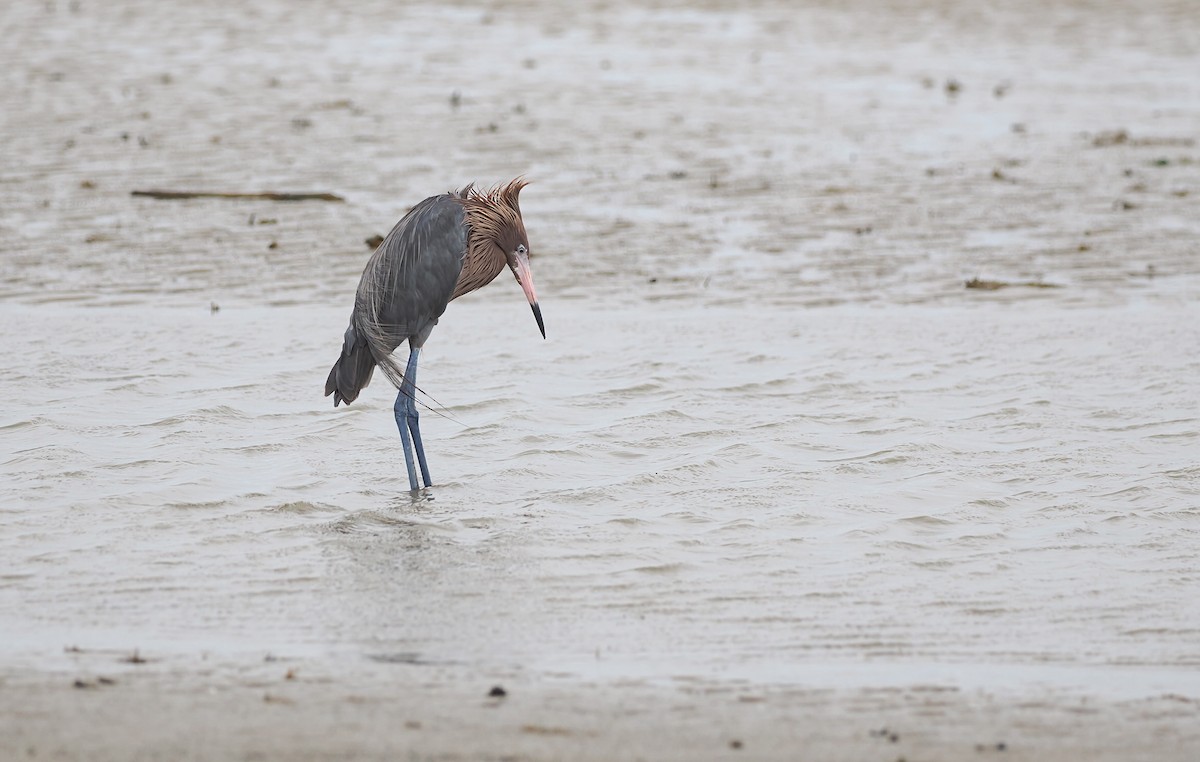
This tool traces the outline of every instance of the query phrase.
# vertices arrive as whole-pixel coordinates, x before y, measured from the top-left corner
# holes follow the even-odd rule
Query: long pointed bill
[[[527,256],[518,256],[513,271],[518,282],[521,286],[530,304],[541,334],[545,339],[545,332],[543,320],[535,289]]]

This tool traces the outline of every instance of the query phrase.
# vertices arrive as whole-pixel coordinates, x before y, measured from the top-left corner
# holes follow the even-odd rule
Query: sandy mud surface
[[[1200,757],[1200,216],[1200,19],[1192,2],[509,3],[49,2],[0,6],[0,381],[8,401],[0,421],[0,759],[448,759],[1194,760]],[[437,399],[421,420],[436,486],[411,496],[382,377],[349,409],[321,397],[373,236],[430,193],[521,175],[533,180],[521,198],[547,330],[544,342],[510,277],[452,304],[422,354],[422,387]],[[147,191],[330,193],[340,199],[152,198]]]

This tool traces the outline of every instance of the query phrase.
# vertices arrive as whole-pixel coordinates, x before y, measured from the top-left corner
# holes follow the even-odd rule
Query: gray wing
[[[426,199],[409,211],[395,226],[368,261],[358,288],[351,324],[367,343],[375,360],[395,386],[399,387],[403,376],[403,368],[391,358],[391,353],[403,342],[414,338],[418,346],[423,342],[450,300],[462,268],[467,239],[463,206],[448,193]]]

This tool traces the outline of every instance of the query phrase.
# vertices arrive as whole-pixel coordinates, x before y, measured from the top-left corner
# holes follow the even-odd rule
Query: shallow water
[[[355,663],[451,664],[600,679],[709,679],[827,686],[938,683],[1016,688],[1049,683],[1114,696],[1200,691],[1200,289],[1195,202],[1200,186],[1195,40],[1172,24],[1177,5],[1151,16],[1067,5],[1031,29],[1021,7],[984,18],[931,4],[918,26],[900,12],[765,4],[751,11],[660,7],[558,16],[544,8],[365,7],[358,15],[260,2],[250,14],[130,4],[118,8],[8,7],[0,18],[21,40],[3,73],[5,154],[22,157],[0,181],[0,312],[7,410],[0,417],[0,623],[3,664],[55,669],[65,647],[338,656]],[[451,306],[422,355],[421,386],[436,398],[422,420],[435,488],[410,496],[383,377],[352,406],[335,410],[321,394],[368,251],[359,243],[429,192],[523,172],[536,179],[523,198],[549,340],[542,342],[517,286],[507,278]],[[348,203],[154,202],[127,193],[155,185],[222,190],[335,190]],[[506,75],[486,87],[455,54],[464,44]],[[992,292],[962,288],[974,276],[1018,284]]]

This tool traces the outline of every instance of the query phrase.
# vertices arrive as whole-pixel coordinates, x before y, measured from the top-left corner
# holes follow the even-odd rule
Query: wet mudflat
[[[0,315],[9,407],[0,419],[0,691],[3,753],[99,758],[215,756],[489,758],[818,758],[1193,759],[1200,744],[1200,414],[1200,222],[1200,98],[1188,4],[924,4],[611,5],[586,9],[526,3],[490,7],[366,4],[340,10],[267,2],[253,6],[67,3],[5,7],[0,138],[9,161],[0,178]],[[410,496],[383,378],[346,410],[321,397],[372,236],[429,193],[519,175],[534,180],[522,197],[549,340],[543,341],[511,277],[451,305],[423,353],[422,386],[436,398],[422,420],[435,488]],[[345,201],[134,197],[143,191],[333,193]]]

